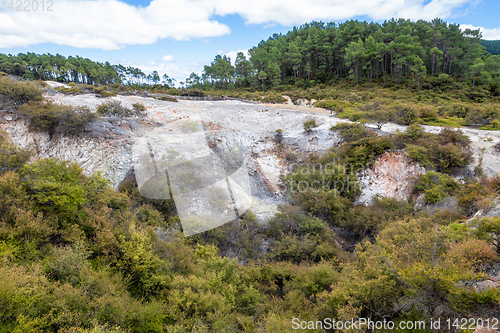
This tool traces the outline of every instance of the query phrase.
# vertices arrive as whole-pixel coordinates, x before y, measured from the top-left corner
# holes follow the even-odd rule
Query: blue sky
[[[293,26],[316,20],[341,22],[352,19],[382,22],[386,19],[403,17],[414,20],[421,19],[429,20],[439,17],[451,23],[458,23],[464,28],[481,28],[485,39],[500,39],[500,1],[496,0],[330,0],[231,0],[155,0],[151,1],[137,0],[53,0],[52,11],[13,11],[8,8],[0,8],[0,52],[16,54],[20,52],[57,53],[67,56],[77,55],[95,60],[134,66],[149,72],[155,69],[180,81],[184,80],[192,72],[202,73],[203,65],[210,63],[217,54],[228,54],[234,60],[237,51],[245,51],[275,33],[287,33]]]

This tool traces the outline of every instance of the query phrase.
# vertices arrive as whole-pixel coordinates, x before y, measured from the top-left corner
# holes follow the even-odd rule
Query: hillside
[[[483,45],[486,49],[486,51],[493,55],[500,55],[500,40],[481,40],[481,45]]]
[[[166,95],[138,96],[127,90],[113,97],[108,90],[92,91],[49,81],[46,87],[5,77],[0,79],[2,95],[0,117],[0,276],[0,328],[5,331],[134,332],[206,331],[225,332],[290,331],[295,320],[370,318],[376,321],[388,320],[396,324],[419,317],[427,326],[432,318],[493,317],[499,311],[498,226],[500,222],[500,132],[467,127],[458,129],[421,125],[416,117],[408,126],[375,119],[362,123],[348,120],[337,110],[287,104],[246,103],[238,101],[178,101]],[[195,142],[187,134],[207,143],[208,150],[219,157],[228,171],[245,166],[251,194],[248,210],[241,210],[233,222],[184,238],[187,220],[180,214],[184,204],[170,198],[149,199],[142,194],[133,152],[139,142],[157,143],[163,138],[171,149],[172,145]],[[370,113],[352,103],[365,103],[361,91],[349,91],[334,100],[359,113]],[[196,173],[169,172],[170,182],[177,178],[192,186],[199,177]],[[220,211],[224,182],[205,194]],[[199,214],[204,197],[193,197],[191,204]],[[204,150],[188,150],[194,162]],[[235,201],[241,193],[232,193]]]

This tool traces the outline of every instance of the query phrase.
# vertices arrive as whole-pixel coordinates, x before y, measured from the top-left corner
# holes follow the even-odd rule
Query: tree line
[[[327,83],[337,79],[350,79],[357,84],[361,81],[393,82],[399,84],[410,79],[418,83],[421,77],[427,74],[435,75],[444,74],[457,79],[465,79],[474,84],[479,77],[483,84],[488,84],[497,77],[500,71],[500,57],[487,54],[481,40],[480,30],[461,30],[458,24],[449,24],[438,18],[430,22],[421,20],[414,22],[403,19],[393,19],[380,24],[352,20],[339,24],[333,23],[313,22],[294,28],[285,35],[276,34],[249,50],[249,60],[242,52],[238,53],[233,66],[229,57],[217,55],[211,64],[205,66],[201,77],[193,73],[185,82],[189,84],[223,88],[261,86],[271,88],[286,84],[313,85],[317,83]]]
[[[73,56],[65,57],[59,54],[54,55],[50,54],[39,54],[27,52],[15,55],[7,54],[0,54],[0,71],[8,74],[22,77],[26,79],[37,80],[51,80],[68,83],[70,82],[90,84],[92,85],[109,84],[148,85],[153,85],[162,84],[173,87],[175,79],[171,78],[165,73],[162,77],[156,70],[149,74],[145,74],[141,69],[130,66],[116,65],[112,65],[108,62],[101,63],[77,56]]]

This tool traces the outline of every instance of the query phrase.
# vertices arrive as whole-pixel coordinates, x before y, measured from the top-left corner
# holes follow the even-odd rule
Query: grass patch
[[[424,125],[433,126],[449,127],[458,128],[463,127],[465,124],[465,120],[462,118],[454,117],[446,118],[440,117],[437,119],[429,120],[421,119],[420,123]]]

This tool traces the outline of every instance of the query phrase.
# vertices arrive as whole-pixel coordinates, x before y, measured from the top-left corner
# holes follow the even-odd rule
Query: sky
[[[500,0],[293,0],[119,0],[25,0],[19,12],[14,0],[0,0],[0,53],[13,54],[31,52],[79,56],[97,61],[141,68],[146,74],[156,69],[161,75],[166,74],[182,82],[192,71],[201,75],[204,65],[211,63],[217,54],[230,56],[233,62],[238,51],[244,52],[276,33],[286,33],[294,27],[312,21],[335,22],[339,23],[352,19],[381,22],[393,18],[421,19],[428,20],[438,17],[450,23],[460,24],[462,29],[471,28],[480,28],[484,39],[500,39]]]

